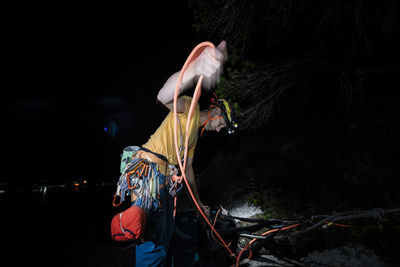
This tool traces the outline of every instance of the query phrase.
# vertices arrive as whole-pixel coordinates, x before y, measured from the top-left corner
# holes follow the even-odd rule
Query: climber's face
[[[226,123],[221,114],[221,110],[218,108],[213,108],[210,113],[210,116],[209,121],[205,126],[205,130],[210,131],[214,131],[218,132],[222,129],[226,127]]]

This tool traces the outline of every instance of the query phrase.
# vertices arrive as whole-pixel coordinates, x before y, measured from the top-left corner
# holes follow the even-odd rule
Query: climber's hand
[[[200,76],[204,75],[202,84],[203,86],[202,88],[208,91],[216,85],[219,81],[223,71],[223,63],[227,60],[227,56],[226,41],[222,41],[217,47],[213,48],[209,47],[205,48],[201,54],[188,66],[187,72],[189,76],[193,77],[197,81]]]

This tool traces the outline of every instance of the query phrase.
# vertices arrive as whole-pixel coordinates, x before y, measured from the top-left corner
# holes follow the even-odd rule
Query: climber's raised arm
[[[202,89],[209,90],[214,87],[219,80],[222,73],[223,65],[227,58],[226,42],[222,41],[216,48],[207,47],[188,67],[183,76],[180,88],[180,93],[192,87],[201,75],[204,75]],[[180,72],[179,71],[170,76],[158,93],[157,99],[171,110],[173,110],[173,102],[175,89]],[[177,112],[181,113],[185,111],[185,103],[183,99],[178,99],[177,108]]]

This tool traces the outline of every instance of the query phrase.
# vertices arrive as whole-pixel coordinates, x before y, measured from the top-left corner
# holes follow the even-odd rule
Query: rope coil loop
[[[237,258],[236,256],[226,243],[221,236],[215,229],[201,208],[196,200],[189,184],[187,180],[185,171],[186,169],[187,158],[189,138],[189,127],[191,120],[193,111],[200,97],[201,93],[201,84],[204,77],[205,76],[201,75],[196,85],[189,111],[188,116],[186,130],[185,142],[185,146],[183,161],[178,160],[179,167],[181,171],[181,175],[188,189],[190,195],[194,202],[197,209],[211,229],[224,246],[228,251],[230,256]],[[208,47],[215,48],[214,44],[210,42],[202,42],[195,47],[192,51],[181,69],[175,89],[173,110],[174,114],[174,135],[175,147],[177,158],[180,157],[178,141],[177,102],[178,102],[179,91],[184,73],[191,62],[192,62]]]

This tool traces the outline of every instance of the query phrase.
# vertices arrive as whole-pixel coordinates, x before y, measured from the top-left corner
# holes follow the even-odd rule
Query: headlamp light
[[[236,123],[232,123],[230,127],[229,127],[227,131],[229,135],[230,134],[233,134],[235,131],[237,127],[238,129],[238,124]]]

